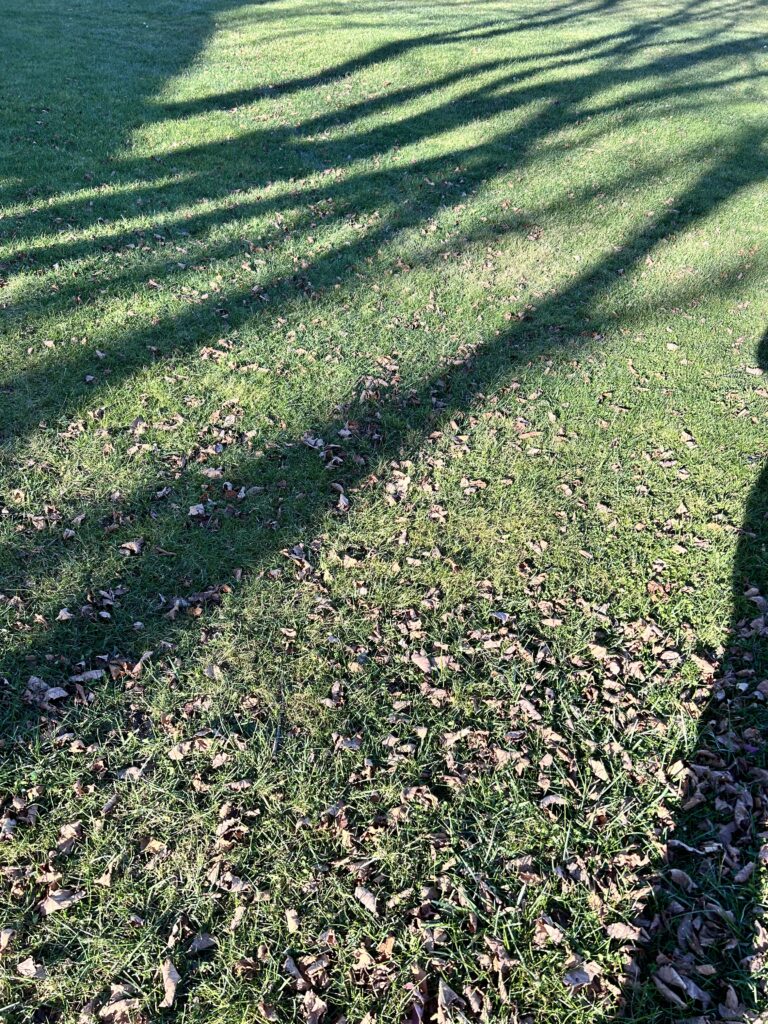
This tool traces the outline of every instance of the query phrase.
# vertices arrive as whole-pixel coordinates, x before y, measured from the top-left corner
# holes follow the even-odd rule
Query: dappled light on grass
[[[736,1020],[761,1004],[766,937],[758,913],[765,808],[763,489],[755,480],[764,443],[762,210],[766,167],[762,6],[692,0],[643,8],[607,0],[541,5],[209,4],[115,0],[97,22],[86,5],[53,11],[39,0],[6,33],[8,115],[0,131],[6,185],[0,190],[0,502],[3,743],[2,996],[21,1020],[253,1019],[329,1021]],[[61,45],[39,33],[48,16],[61,20]]]

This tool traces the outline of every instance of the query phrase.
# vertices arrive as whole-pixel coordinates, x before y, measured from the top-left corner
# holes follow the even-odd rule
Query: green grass
[[[766,288],[768,13],[762,0],[419,2],[155,0],[0,1],[0,734],[0,929],[0,1016],[14,1023],[163,1020],[223,1024],[268,1020],[334,1023],[704,1021],[745,1019],[765,1006],[767,796],[764,611],[768,550]],[[68,909],[43,916],[40,901],[62,888],[80,897]],[[171,1007],[163,1005],[162,964],[170,958],[180,978]],[[189,951],[198,934],[213,936],[210,949]]]

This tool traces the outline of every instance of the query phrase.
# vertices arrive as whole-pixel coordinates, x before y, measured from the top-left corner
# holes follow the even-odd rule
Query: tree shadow
[[[654,899],[635,922],[643,931],[638,957],[632,961],[623,1019],[646,1020],[661,1012],[674,1017],[699,1013],[695,1021],[754,1021],[765,1007],[765,982],[768,954],[764,869],[768,855],[768,636],[768,471],[764,465],[748,498],[733,567],[732,615],[727,646],[719,662],[713,662],[713,683],[699,686],[687,695],[688,707],[698,719],[697,733],[683,764],[681,806],[672,823],[659,834],[661,861],[653,870]],[[759,344],[758,367],[768,371],[768,332]]]
[[[229,292],[205,309],[162,311],[151,323],[115,330],[102,344],[110,374],[98,373],[91,349],[69,351],[63,365],[43,356],[27,373],[3,382],[2,438],[9,451],[22,450],[42,418],[69,428],[84,408],[96,416],[117,383],[204,346],[213,346],[214,359],[236,359],[215,340],[269,312],[311,308],[318,294],[346,284],[381,248],[440,212],[455,183],[466,192],[495,174],[529,167],[539,146],[557,146],[556,134],[583,116],[602,111],[600,93],[621,84],[636,87],[635,102],[658,98],[659,90],[643,86],[666,66],[701,72],[716,61],[759,50],[763,37],[719,42],[701,0],[692,0],[665,19],[628,25],[627,30],[532,55],[527,63],[471,90],[459,104],[452,98],[398,120],[399,105],[458,82],[504,70],[498,61],[348,105],[343,113],[350,123],[388,109],[394,122],[385,129],[362,126],[336,143],[306,141],[336,126],[334,115],[320,114],[296,128],[254,130],[233,142],[193,143],[172,154],[173,172],[184,181],[164,183],[168,162],[115,157],[121,182],[167,210],[156,267],[163,269],[166,239],[199,235],[211,261],[235,254],[230,242],[208,241],[207,234],[218,225],[264,212],[281,215],[299,203],[331,204],[337,226],[355,204],[358,217],[384,208],[380,222],[362,237],[335,246],[303,265]],[[598,300],[671,234],[689,227],[765,176],[762,127],[724,133],[724,158],[707,167],[672,208],[635,230],[620,247],[543,301],[514,328],[497,332],[404,382],[391,367],[339,398],[332,416],[306,424],[308,435],[274,434],[262,450],[241,424],[213,424],[207,440],[197,440],[173,472],[141,471],[135,491],[120,495],[118,516],[103,502],[80,534],[80,544],[97,550],[141,540],[140,550],[126,549],[126,578],[164,596],[161,605],[148,617],[145,597],[129,586],[124,594],[110,573],[92,573],[66,620],[56,621],[54,606],[43,610],[45,630],[33,630],[0,659],[11,697],[0,723],[9,750],[22,754],[40,728],[54,733],[68,726],[26,681],[26,675],[44,677],[44,686],[73,689],[72,677],[90,671],[121,679],[140,670],[142,650],[168,645],[208,607],[218,604],[240,570],[257,575],[285,548],[298,563],[307,556],[307,545],[342,494],[350,495],[387,462],[409,456],[431,432],[473,406],[475,394],[498,391],[519,364],[580,350],[602,326],[594,311]],[[666,872],[656,915],[642,923],[652,942],[626,1003],[632,1020],[652,1019],[656,999],[678,1017],[698,1001],[704,1014],[727,1000],[730,983],[742,1001],[755,996],[748,965],[755,904],[756,815],[763,808],[766,723],[752,684],[760,680],[762,624],[744,624],[743,583],[764,591],[765,480],[761,478],[748,506],[734,571],[734,620],[727,672],[711,704],[697,693],[703,712],[699,751],[687,765],[694,787],[670,848],[676,871],[686,870],[693,884]],[[123,229],[119,202],[94,199],[86,185],[87,198],[67,195],[30,217],[11,216],[16,251],[0,275],[30,274],[6,313],[38,335],[76,306],[108,302],[144,281],[147,263],[87,284],[76,280],[47,295],[33,272],[55,261],[94,259],[146,234],[146,229]],[[189,201],[226,197],[241,184],[222,174],[230,148],[278,153],[284,169],[276,174],[262,158],[248,187],[261,188],[343,164],[349,149],[383,155],[395,145],[412,145],[461,125],[478,111],[524,110],[536,103],[514,136],[475,146],[466,152],[418,161],[406,186],[385,170],[363,171],[349,182],[310,185],[300,196],[239,199],[189,217]],[[122,130],[159,120],[239,107],[262,97],[308,90],[419,48],[550,28],[613,10],[616,0],[576,1],[511,24],[485,23],[383,44],[324,71],[287,80],[269,89],[237,90],[190,102],[156,104],[139,79],[129,105],[139,110]],[[55,532],[33,543],[21,533],[14,554],[17,570],[3,588],[23,598],[46,576],[76,571],[77,556]],[[670,27],[690,22],[697,30],[690,50],[628,65]],[[34,242],[55,216],[83,228],[101,216],[106,227],[98,246],[88,240]],[[186,35],[176,70],[193,59],[227,3],[197,9],[197,31]],[[662,95],[706,104],[722,85],[717,79],[673,84]],[[113,724],[97,703],[86,712],[78,711],[81,735],[96,739]],[[715,981],[695,973],[698,953],[711,966],[713,946],[722,956]],[[184,559],[184,548],[204,530],[207,548],[198,561]],[[565,69],[608,60],[614,62],[572,82]],[[270,491],[275,462],[294,503]],[[531,230],[526,219],[488,226],[488,233]],[[192,516],[168,513],[169,489],[177,505],[199,508]],[[235,484],[208,482],[222,460]],[[720,28],[733,24],[724,4],[712,17]],[[728,901],[738,912],[719,910],[723,887],[735,888]],[[542,69],[565,72],[553,82],[535,82]],[[694,975],[704,997],[684,985]],[[139,645],[130,625],[144,621]],[[279,228],[268,244],[281,247]],[[280,715],[268,724],[277,737]],[[240,489],[253,492],[241,505]]]

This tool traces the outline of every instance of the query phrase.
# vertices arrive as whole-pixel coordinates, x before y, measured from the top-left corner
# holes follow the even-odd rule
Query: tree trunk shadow
[[[768,467],[763,467],[751,492],[740,529],[732,576],[732,613],[725,652],[714,664],[711,678],[706,666],[702,685],[688,694],[687,711],[700,716],[695,741],[680,776],[682,792],[681,807],[661,840],[662,859],[653,879],[654,897],[635,924],[643,933],[636,958],[631,963],[623,1019],[641,1021],[662,1019],[658,1014],[696,1022],[753,1020],[765,1007],[765,983],[768,976],[768,923],[764,869],[768,861]],[[768,370],[768,331],[759,345],[759,366]]]

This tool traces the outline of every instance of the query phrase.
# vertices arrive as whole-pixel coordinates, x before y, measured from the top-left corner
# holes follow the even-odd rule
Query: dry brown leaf
[[[295,909],[287,909],[285,912],[287,926],[289,933],[294,933],[298,931],[300,927],[300,921],[298,913]]]
[[[96,884],[106,888],[111,887],[115,872],[118,866],[119,858],[115,856],[108,864],[102,875],[95,879]]]
[[[640,928],[619,922],[615,922],[607,927],[606,931],[610,938],[623,942],[634,942],[640,939],[642,933]]]
[[[372,892],[363,886],[358,885],[355,889],[355,896],[371,914],[378,917],[376,898]]]
[[[554,794],[549,794],[539,802],[539,806],[545,809],[555,806],[568,806],[568,801],[560,795]]]
[[[253,980],[257,975],[261,966],[258,960],[252,957],[243,957],[234,963],[232,969],[235,974],[247,980]]]
[[[686,996],[690,999],[698,1001],[705,1009],[711,1002],[711,997],[690,978],[681,974],[669,964],[665,964],[658,969],[653,979],[660,992],[676,1005],[685,1006],[685,1001],[681,996]]]
[[[62,888],[49,893],[45,899],[38,904],[37,909],[41,916],[47,916],[58,911],[66,910],[85,897],[85,892]]]
[[[137,1013],[142,1001],[127,987],[120,985],[112,985],[109,998],[105,1004],[98,1012],[98,1017],[107,1024],[133,1024],[137,1019]]]
[[[246,906],[241,904],[235,908],[231,921],[229,922],[228,929],[232,931],[236,930],[241,923],[246,913]]]
[[[749,862],[737,872],[733,877],[736,884],[744,884],[751,877],[755,870],[756,866],[755,862]]]
[[[310,988],[305,994],[302,1003],[302,1010],[307,1021],[307,1024],[320,1024],[327,1011],[328,1007],[326,1003]]]
[[[159,1004],[161,1008],[168,1008],[172,1006],[174,1002],[178,985],[181,979],[172,961],[168,958],[162,964],[161,970],[164,992],[164,997],[161,1003]]]
[[[697,655],[691,655],[690,658],[704,677],[708,678],[716,674],[716,668],[712,664],[703,658]]]
[[[26,702],[44,708],[51,703],[69,696],[68,691],[61,687],[49,687],[40,677],[30,676],[25,689],[22,695],[22,699]]]
[[[465,1000],[450,988],[441,978],[438,984],[438,1001],[436,1017],[438,1024],[450,1024],[454,1019],[452,1008],[456,1007],[459,1010],[466,1005]],[[459,1017],[463,1017],[462,1013]]]
[[[105,673],[103,669],[95,669],[93,670],[87,670],[69,677],[69,682],[74,683],[100,682],[104,677]]]
[[[413,654],[411,657],[413,664],[425,673],[431,673],[433,666],[431,660],[425,656],[417,654]]]
[[[493,956],[493,965],[495,970],[504,973],[510,970],[516,964],[504,944],[498,937],[485,935],[485,942]]]
[[[35,962],[31,956],[18,964],[16,969],[18,974],[23,977],[36,980],[44,980],[47,976],[46,968],[40,963]]]
[[[136,538],[123,542],[120,546],[120,552],[127,556],[137,556],[141,554],[145,543],[144,538]]]
[[[692,878],[686,872],[681,869],[675,868],[671,868],[668,873],[672,882],[686,892],[689,893],[695,890],[696,886]]]
[[[217,946],[217,940],[209,934],[205,932],[201,932],[194,937],[188,948],[188,954],[195,955]]]
[[[576,989],[591,984],[594,979],[602,973],[602,968],[597,964],[593,962],[586,962],[574,966],[563,976],[563,981],[566,986]]]
[[[564,935],[560,928],[553,924],[551,920],[540,916],[535,922],[534,927],[534,945],[538,948],[542,948],[551,943],[558,946],[564,939]]]
[[[78,840],[82,839],[83,833],[83,826],[80,820],[67,824],[61,827],[58,840],[56,846],[56,853],[60,856],[65,856],[69,854]]]

